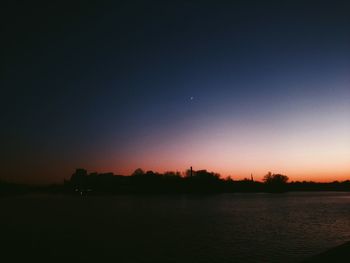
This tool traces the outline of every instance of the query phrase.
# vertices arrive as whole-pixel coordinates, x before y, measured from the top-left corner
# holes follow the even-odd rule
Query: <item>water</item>
[[[55,195],[36,195],[0,198],[1,247],[8,257],[18,261],[31,258],[62,262],[298,262],[322,251],[350,240],[350,194],[325,192],[301,193],[279,194],[229,194],[207,195],[154,195],[90,196],[86,197]]]

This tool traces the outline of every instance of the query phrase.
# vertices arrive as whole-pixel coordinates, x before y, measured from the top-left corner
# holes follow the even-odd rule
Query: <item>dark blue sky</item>
[[[349,71],[350,67],[350,5],[348,1],[214,1],[102,1],[91,5],[83,1],[75,4],[58,1],[21,3],[8,0],[3,11],[2,22],[4,27],[2,57],[3,62],[1,107],[2,117],[2,178],[13,181],[40,182],[60,181],[76,167],[82,166],[94,170],[128,173],[139,166],[156,170],[176,169],[183,170],[192,165],[198,168],[213,169],[225,175],[245,176],[253,171],[259,175],[268,169],[279,169],[293,178],[306,178],[331,179],[331,170],[342,168],[334,174],[339,177],[350,176],[350,167],[345,163],[350,161],[349,123],[350,103]],[[324,159],[333,160],[321,171],[330,171],[319,175],[319,165]],[[341,160],[336,162],[328,155],[318,155],[322,149]],[[279,160],[281,152],[286,153],[286,160]],[[318,138],[313,144],[307,145],[311,138]],[[263,147],[272,148],[263,154]],[[303,163],[309,158],[314,158],[307,164]]]

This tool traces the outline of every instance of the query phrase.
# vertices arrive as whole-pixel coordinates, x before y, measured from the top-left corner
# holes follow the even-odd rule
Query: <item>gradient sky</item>
[[[239,179],[253,175],[259,180],[269,171],[286,174],[293,180],[329,181],[350,179],[350,1],[237,1],[112,1],[89,5],[83,0],[79,5],[57,1],[17,3],[9,0],[1,14],[2,33],[1,116],[1,179],[18,182],[35,183],[63,182],[63,178],[69,178],[76,167],[83,167],[91,171],[110,171],[120,174],[129,174],[138,167],[161,172],[168,170],[183,171],[192,165],[194,169],[206,169]]]

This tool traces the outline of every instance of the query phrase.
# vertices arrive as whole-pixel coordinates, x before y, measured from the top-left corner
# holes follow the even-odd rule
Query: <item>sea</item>
[[[6,262],[74,262],[207,262],[220,262],[300,262],[312,256],[350,240],[350,193],[340,192],[291,192],[279,194],[256,193],[206,194],[104,195],[79,196],[54,194],[38,194],[0,197],[0,257]]]

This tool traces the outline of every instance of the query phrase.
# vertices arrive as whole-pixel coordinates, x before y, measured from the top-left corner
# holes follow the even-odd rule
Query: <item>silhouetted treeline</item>
[[[328,183],[318,183],[309,181],[297,182],[288,182],[289,178],[285,175],[268,173],[264,176],[262,183],[252,179],[234,180],[231,178],[221,178],[219,174],[205,170],[199,170],[195,171],[189,168],[185,173],[175,172],[171,172],[159,173],[151,171],[146,172],[141,169],[136,169],[130,176],[117,175],[110,173],[89,173],[84,169],[76,169],[72,176],[62,184],[56,184],[48,186],[31,186],[19,184],[7,183],[0,180],[0,196],[31,193],[74,193],[82,195],[89,194],[139,193],[224,193],[247,192],[265,192],[280,193],[290,191],[350,191],[350,180],[340,182],[336,181]]]
[[[115,175],[112,173],[90,173],[89,175],[85,169],[77,169],[69,181],[65,181],[65,187],[80,194],[93,193],[99,193],[103,192],[110,193],[165,193],[188,192],[221,192],[225,190],[225,184],[218,174],[206,171],[207,170],[192,171],[188,170],[184,176],[178,172],[166,172],[162,174],[151,171],[144,172],[142,169],[136,169],[134,173],[129,176]]]
[[[226,178],[221,178],[219,174],[205,170],[200,170],[194,171],[190,169],[183,174],[179,172],[166,172],[162,174],[151,171],[146,172],[141,169],[136,169],[133,174],[129,176],[115,175],[112,173],[90,173],[89,175],[85,169],[77,169],[75,173],[71,176],[70,180],[65,181],[64,188],[66,191],[75,192],[80,194],[97,193],[206,193],[239,192],[271,192],[278,193],[290,191],[350,191],[350,181],[326,183],[304,182],[292,182],[288,183],[289,178],[281,174],[273,174],[270,172],[263,177],[263,182],[255,181],[253,179],[233,180],[230,177]]]

